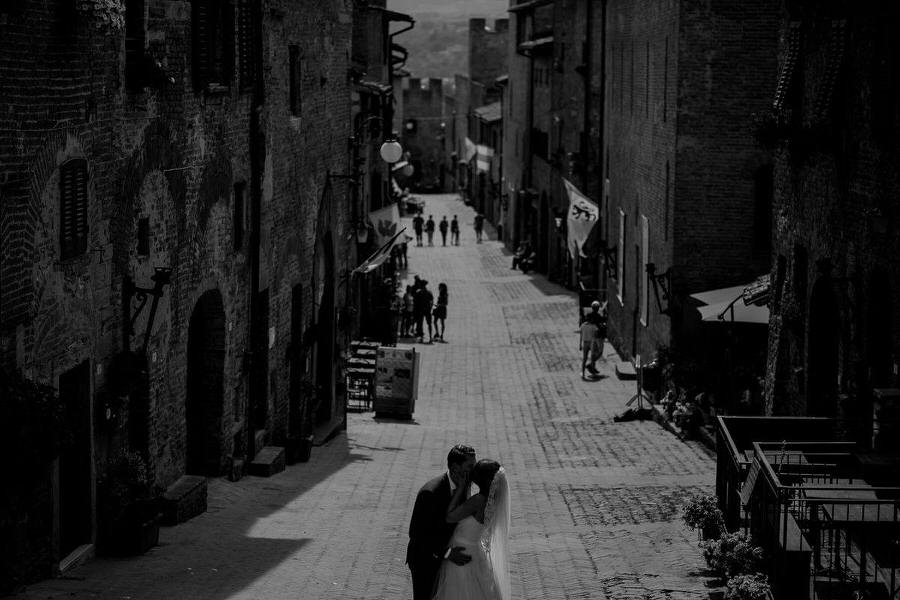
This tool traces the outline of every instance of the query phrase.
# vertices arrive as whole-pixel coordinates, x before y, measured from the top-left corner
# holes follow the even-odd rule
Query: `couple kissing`
[[[413,581],[414,600],[510,600],[510,587],[508,548],[508,534],[510,515],[509,489],[505,471],[497,461],[485,459],[477,461],[474,449],[464,445],[455,445],[447,456],[447,471],[427,482],[418,492],[410,524],[407,558]]]

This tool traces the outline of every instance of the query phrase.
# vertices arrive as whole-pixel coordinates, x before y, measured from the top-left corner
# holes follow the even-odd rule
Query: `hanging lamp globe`
[[[395,140],[387,140],[380,146],[380,155],[383,160],[389,163],[394,163],[400,160],[403,154],[402,146]]]

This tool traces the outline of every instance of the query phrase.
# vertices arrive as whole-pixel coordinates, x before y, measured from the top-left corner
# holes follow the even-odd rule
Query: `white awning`
[[[769,320],[769,310],[767,306],[746,305],[743,300],[743,294],[748,285],[723,288],[692,294],[691,297],[705,304],[697,307],[703,321],[712,322],[734,322],[768,324]]]

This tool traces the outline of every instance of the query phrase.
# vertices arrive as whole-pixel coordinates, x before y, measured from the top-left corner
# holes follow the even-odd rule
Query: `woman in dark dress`
[[[433,313],[435,325],[435,338],[444,341],[445,322],[447,314],[448,294],[448,289],[446,283],[441,282],[438,287],[438,298]]]

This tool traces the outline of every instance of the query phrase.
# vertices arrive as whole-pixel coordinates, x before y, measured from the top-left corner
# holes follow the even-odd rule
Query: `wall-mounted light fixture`
[[[654,263],[647,263],[645,268],[649,280],[653,287],[655,296],[660,314],[671,315],[671,268],[660,274],[656,275],[656,268]]]

